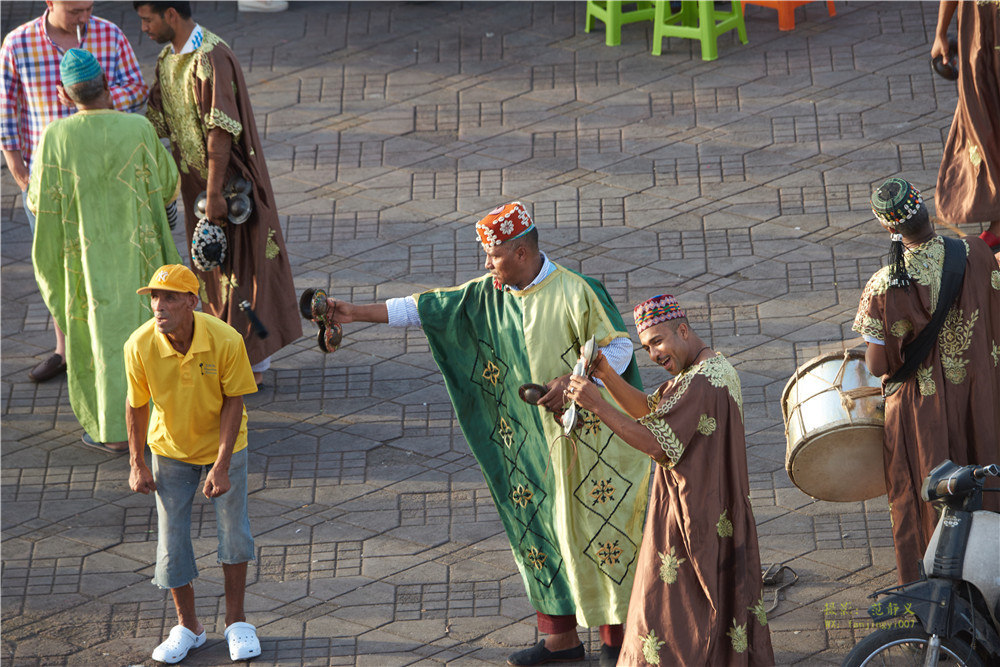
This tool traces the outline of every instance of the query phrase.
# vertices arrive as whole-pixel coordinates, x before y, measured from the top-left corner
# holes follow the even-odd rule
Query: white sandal
[[[207,636],[204,630],[198,635],[182,625],[176,625],[171,630],[167,639],[154,649],[151,656],[153,660],[169,664],[178,663],[186,657],[190,649],[200,647],[205,643]]]
[[[255,626],[245,622],[235,622],[226,628],[224,632],[229,648],[231,660],[236,661],[246,660],[260,656],[261,648]]]

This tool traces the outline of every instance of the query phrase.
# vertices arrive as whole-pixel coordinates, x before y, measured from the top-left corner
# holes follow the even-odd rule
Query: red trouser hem
[[[539,631],[544,634],[562,634],[576,629],[577,625],[576,615],[552,615],[536,612]],[[600,625],[599,630],[601,641],[608,646],[615,647],[622,645],[624,633],[622,623],[612,625]]]

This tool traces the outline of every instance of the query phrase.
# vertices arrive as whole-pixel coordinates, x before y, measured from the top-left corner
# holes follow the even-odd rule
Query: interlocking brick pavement
[[[885,497],[862,503],[817,502],[797,490],[787,477],[780,395],[796,368],[817,354],[844,349],[861,288],[887,250],[868,208],[870,186],[891,174],[902,174],[932,199],[941,150],[956,100],[955,85],[931,75],[928,60],[937,3],[837,2],[835,18],[818,2],[798,9],[795,31],[780,33],[773,10],[748,7],[748,46],[723,35],[717,62],[703,63],[696,43],[671,38],[653,58],[649,25],[626,25],[620,47],[605,47],[603,25],[584,33],[584,2],[295,2],[281,14],[240,14],[232,2],[198,2],[195,18],[227,39],[244,65],[276,192],[297,288],[324,287],[337,297],[364,302],[462,282],[484,271],[470,223],[499,203],[518,198],[530,204],[551,257],[603,280],[628,321],[631,304],[665,290],[679,295],[700,333],[735,363],[743,381],[751,486],[764,562],[794,567],[800,581],[783,591],[769,622],[779,665],[837,664],[862,634],[868,592],[895,580]],[[349,324],[341,351],[324,356],[308,336],[277,354],[263,390],[249,399],[251,514],[259,554],[249,573],[247,612],[264,640],[260,665],[494,665],[537,639],[533,615],[487,489],[454,418],[444,386],[421,332]],[[35,386],[25,372],[50,349],[51,325],[33,283],[28,229],[11,176],[4,170],[2,200],[2,661],[12,665],[149,665],[149,653],[175,622],[169,596],[149,585],[156,544],[152,499],[128,492],[126,459],[82,448],[63,379]],[[196,503],[193,534],[201,575],[196,586],[199,612],[211,634],[207,645],[184,661],[191,666],[229,664],[221,627],[221,569],[215,564],[214,515],[204,499]],[[149,78],[159,47],[141,35],[130,3],[98,2],[95,12],[123,26]],[[3,4],[2,32],[41,13],[42,2]],[[662,381],[660,370],[639,358],[647,387]],[[600,646],[596,633],[586,633],[589,650]]]

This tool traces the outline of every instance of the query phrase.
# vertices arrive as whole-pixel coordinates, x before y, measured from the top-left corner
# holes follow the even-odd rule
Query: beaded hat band
[[[657,324],[670,320],[685,317],[685,312],[681,309],[673,296],[665,294],[653,297],[635,306],[633,313],[638,334]]]
[[[910,219],[920,211],[922,203],[921,193],[907,181],[899,178],[889,178],[872,193],[871,204],[873,212],[878,220],[890,230]]]

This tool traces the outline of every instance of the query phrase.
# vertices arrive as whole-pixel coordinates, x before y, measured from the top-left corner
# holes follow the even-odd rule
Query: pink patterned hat
[[[664,294],[653,297],[641,303],[634,307],[634,316],[637,332],[640,333],[654,325],[670,320],[685,317],[685,312],[681,310],[675,298],[671,295]]]

